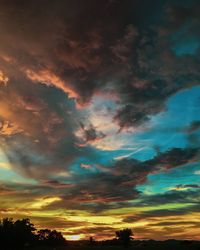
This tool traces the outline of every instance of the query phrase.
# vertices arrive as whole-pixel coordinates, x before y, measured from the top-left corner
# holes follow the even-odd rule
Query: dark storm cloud
[[[182,130],[187,136],[188,138],[188,140],[191,146],[195,147],[199,147],[200,143],[199,137],[197,133],[199,132],[200,126],[200,121],[198,120],[193,121],[190,125],[189,125]]]
[[[184,190],[180,191],[178,190],[168,191],[164,193],[161,193],[153,195],[144,195],[140,197],[141,199],[138,203],[139,207],[141,205],[146,206],[157,205],[161,205],[171,203],[177,203],[182,204],[189,203],[194,205],[199,203],[199,191],[198,189],[194,190],[190,189],[188,190]]]
[[[185,193],[175,192],[170,192],[165,195],[151,196],[143,196],[136,188],[137,185],[145,183],[149,174],[155,173],[171,168],[177,167],[192,161],[198,152],[198,149],[173,149],[167,152],[161,153],[153,159],[142,162],[134,159],[125,159],[118,161],[111,167],[97,167],[98,172],[89,172],[80,174],[76,173],[73,176],[73,183],[77,183],[73,186],[68,188],[66,193],[61,196],[62,200],[49,205],[49,207],[71,207],[89,210],[93,212],[102,211],[110,208],[118,208],[126,206],[129,206],[128,201],[134,200],[135,198],[139,198],[142,200],[137,205],[150,205],[160,203],[164,204],[171,202],[181,202],[185,201]]]
[[[141,212],[136,214],[127,216],[123,220],[124,222],[133,223],[140,220],[144,220],[148,218],[153,219],[163,217],[174,217],[187,214],[190,213],[200,212],[200,206],[199,208],[200,201],[199,190],[195,190],[196,188],[195,186],[194,190],[170,191],[166,192],[162,194],[151,195],[142,197],[138,204],[133,204],[136,206],[156,206],[173,203],[178,204],[182,204],[185,206],[175,208],[163,209],[152,209],[148,211]]]
[[[154,165],[153,166],[158,165],[162,168],[163,165],[165,169],[171,168],[185,164],[191,159],[198,155],[199,151],[198,148],[188,148],[184,149],[175,148],[163,153],[159,153],[154,159],[147,161],[150,165]]]
[[[188,189],[192,188],[196,189],[200,188],[200,186],[196,184],[188,184],[184,185],[182,184],[178,184],[180,185],[176,185],[174,189],[180,190],[183,189]]]
[[[97,131],[95,127],[91,124],[87,127],[82,123],[80,123],[81,130],[82,134],[83,134],[81,140],[82,138],[83,143],[88,144],[86,143],[91,142],[103,139],[106,135],[100,131]]]
[[[186,8],[182,8],[180,2],[175,5],[168,3],[165,7],[165,14],[161,22],[162,25],[155,24],[150,27],[148,26],[144,27],[143,34],[139,33],[142,37],[138,42],[135,54],[131,53],[138,59],[134,63],[134,67],[132,70],[132,75],[126,83],[121,86],[122,98],[124,105],[119,111],[115,118],[118,121],[121,128],[133,125],[139,125],[147,121],[150,116],[159,112],[165,108],[165,103],[168,97],[180,90],[199,83],[198,60],[199,50],[186,56],[180,56],[176,55],[176,52],[185,55],[184,46],[192,47],[187,39],[184,35],[190,36],[199,37],[199,30],[197,27],[199,26],[200,20],[197,14],[196,7],[198,7],[196,2]],[[185,28],[186,22],[185,18],[182,18],[185,12],[188,12],[187,22],[189,22],[189,28]],[[171,41],[175,35],[176,39],[176,44],[177,50],[173,51],[173,44]],[[184,29],[186,30],[183,37],[179,37],[178,34]],[[179,43],[183,47],[182,52],[178,45]],[[179,15],[175,14],[178,10]],[[197,38],[197,43],[199,42]]]
[[[200,121],[195,121],[191,123],[190,126],[188,126],[185,130],[188,134],[189,132],[189,134],[194,132],[198,130],[199,128],[200,130]]]
[[[117,4],[112,4],[107,1],[96,2],[88,0],[86,2],[74,1],[59,1],[59,3],[52,1],[39,1],[25,2],[18,1],[2,2],[1,5],[3,12],[1,16],[1,31],[4,35],[2,39],[1,48],[3,59],[10,58],[13,64],[17,63],[21,70],[29,75],[31,79],[40,80],[44,82],[48,79],[48,75],[57,76],[57,81],[52,83],[66,92],[70,89],[76,92],[79,102],[84,102],[88,101],[95,90],[101,84],[111,75],[119,69],[118,65],[111,66],[112,59],[110,47],[121,34],[128,23],[126,19],[131,16],[132,3],[128,1],[121,2]],[[14,39],[15,44],[11,43]],[[48,3],[48,8],[45,7]]]
[[[173,1],[156,1],[152,3],[126,0],[122,1],[95,1],[89,0],[82,2],[77,0],[73,1],[1,1],[2,14],[0,18],[1,22],[0,28],[2,36],[0,49],[3,68],[9,75],[10,67],[17,67],[33,81],[54,85],[75,98],[81,106],[88,102],[93,94],[100,91],[109,84],[119,97],[119,110],[115,118],[121,128],[139,125],[148,120],[150,116],[159,112],[165,108],[165,103],[169,96],[182,89],[197,83],[200,78],[195,55],[188,58],[177,57],[171,50],[171,36],[185,25],[186,20],[194,14],[191,22],[192,28],[199,24],[199,20],[196,9],[196,2],[186,7],[178,1],[174,6]],[[195,33],[199,31],[194,28],[191,32]]]

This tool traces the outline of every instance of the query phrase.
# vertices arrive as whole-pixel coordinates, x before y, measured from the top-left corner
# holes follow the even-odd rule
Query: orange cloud
[[[47,85],[47,86],[51,85],[55,86],[60,89],[62,90],[69,95],[70,98],[73,98],[78,99],[79,96],[78,95],[71,87],[67,86],[67,83],[63,81],[60,77],[57,76],[53,73],[48,70],[42,70],[38,72],[34,72],[33,70],[27,69],[26,72],[27,77],[33,81],[40,82]]]
[[[9,78],[3,73],[4,72],[0,70],[0,83],[3,83],[4,85],[8,85],[7,84],[9,80]]]
[[[5,135],[9,136],[10,135],[14,135],[19,133],[23,131],[23,130],[19,128],[16,124],[12,123],[7,120],[3,121],[0,121],[0,135]]]

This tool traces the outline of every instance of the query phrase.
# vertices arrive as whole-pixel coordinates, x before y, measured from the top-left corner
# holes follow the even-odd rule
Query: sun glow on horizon
[[[80,240],[84,238],[84,235],[82,234],[79,234],[75,235],[65,236],[65,237],[67,240],[76,241]]]

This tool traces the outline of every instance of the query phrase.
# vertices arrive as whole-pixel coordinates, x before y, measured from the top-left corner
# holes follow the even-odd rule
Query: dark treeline
[[[58,232],[55,230],[51,230],[47,229],[37,230],[34,226],[30,221],[29,219],[23,219],[14,221],[14,220],[9,218],[5,218],[0,221],[0,242],[1,248],[6,249],[22,249],[25,247],[41,245],[50,246],[62,246],[67,244],[66,240],[65,239],[60,232]]]
[[[79,249],[77,250],[86,249],[106,249],[123,249],[146,250],[158,250],[156,249],[165,250],[194,250],[200,250],[200,241],[192,241],[184,240],[186,241],[170,240],[163,241],[145,240],[133,240],[133,233],[131,229],[123,229],[115,232],[115,237],[111,240],[96,241],[92,236],[88,237],[88,240],[82,240],[75,242],[66,241],[61,233],[55,230],[43,229],[37,230],[33,224],[31,223],[29,219],[14,220],[9,218],[5,218],[0,221],[0,250],[8,250],[43,249]]]
[[[0,247],[6,250],[9,249],[21,249],[38,246],[48,246],[52,247],[57,246],[67,246],[67,242],[63,236],[62,233],[55,230],[43,229],[37,230],[33,224],[31,223],[29,219],[23,219],[14,221],[12,218],[5,218],[0,221]],[[125,246],[128,246],[133,238],[132,239],[133,234],[131,229],[124,229],[116,232],[115,231],[116,237],[112,242],[116,242]],[[90,245],[97,245],[93,237],[89,237],[89,241],[88,241]]]

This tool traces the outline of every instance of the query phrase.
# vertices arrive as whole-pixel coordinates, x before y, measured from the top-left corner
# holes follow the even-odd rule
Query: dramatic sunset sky
[[[0,0],[0,218],[11,217],[15,219],[28,217],[39,228],[57,229],[63,233],[67,239],[82,239],[92,235],[99,239],[114,237],[116,229],[132,228],[136,238],[170,239],[200,239],[200,80],[200,0],[33,0]]]

